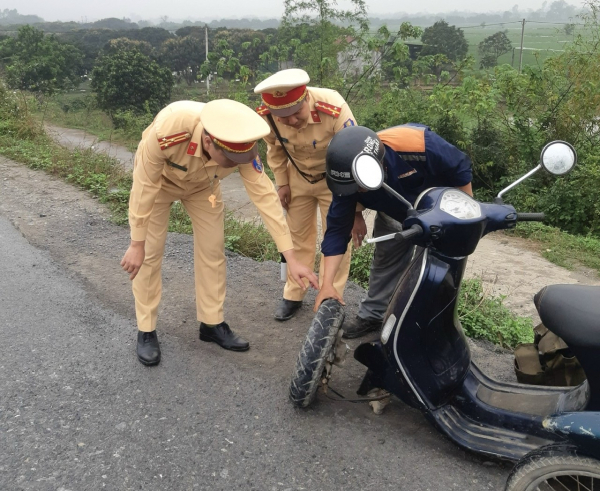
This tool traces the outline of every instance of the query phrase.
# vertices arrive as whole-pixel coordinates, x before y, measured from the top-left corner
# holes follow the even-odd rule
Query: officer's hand
[[[356,212],[355,214],[354,225],[352,231],[352,238],[355,249],[356,248],[360,247],[364,238],[366,237],[367,232],[367,228],[366,223],[363,217],[362,212]]]
[[[145,241],[131,241],[131,243],[120,263],[120,264],[125,272],[130,273],[130,280],[134,279],[138,273],[145,258]]]
[[[323,301],[329,298],[332,298],[338,301],[343,305],[346,305],[342,298],[334,287],[333,285],[323,285],[315,300],[313,311],[316,312],[320,306]]]
[[[306,287],[303,278],[309,281],[309,282],[315,289],[319,289],[318,279],[317,275],[309,268],[295,260],[290,261],[286,257],[288,269],[288,273],[297,284],[304,290],[306,290]]]
[[[277,191],[282,207],[286,210],[288,210],[290,201],[291,201],[291,193],[290,186],[288,185],[284,185],[279,187]]]

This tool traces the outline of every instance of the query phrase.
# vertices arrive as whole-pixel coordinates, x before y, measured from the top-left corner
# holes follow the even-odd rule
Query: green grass
[[[541,255],[551,262],[567,269],[572,270],[582,267],[593,269],[596,273],[600,274],[600,239],[589,236],[578,236],[569,234],[556,228],[532,222],[519,224],[511,233],[516,236],[534,240],[539,246]]]
[[[483,285],[480,279],[463,280],[460,292],[458,314],[465,333],[470,337],[484,339],[506,348],[513,349],[519,344],[533,342],[533,326],[531,318],[515,316],[510,310],[503,305],[504,297],[490,295],[484,291]]]
[[[0,154],[11,159],[26,164],[29,168],[42,170],[61,178],[88,191],[110,207],[115,223],[120,224],[126,224],[129,193],[131,185],[131,175],[111,158],[103,154],[96,154],[91,149],[71,151],[54,143],[45,134],[40,133],[32,139],[16,138],[12,135],[4,133],[0,129]]]
[[[564,24],[551,25],[530,23],[526,22],[523,43],[523,66],[541,64],[548,57],[555,56],[565,49],[566,45],[574,40],[574,36],[565,34],[563,29]],[[465,37],[469,45],[469,53],[475,57],[477,69],[479,65],[480,59],[478,48],[480,42],[499,31],[507,30],[507,36],[514,47],[514,59],[512,51],[499,57],[498,64],[509,64],[518,69],[521,34],[521,22],[485,27],[464,28]]]

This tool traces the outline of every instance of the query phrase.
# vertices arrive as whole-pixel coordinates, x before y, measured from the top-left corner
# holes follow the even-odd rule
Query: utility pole
[[[525,24],[526,20],[524,18],[522,21],[522,26],[521,39],[520,48],[519,67],[519,73],[521,73],[522,69],[523,48],[524,34]]]
[[[208,27],[209,26],[205,25],[205,58],[207,62],[208,60]],[[209,93],[210,87],[210,80],[209,82],[210,76],[210,72],[209,72],[206,77],[206,82],[207,94]]]

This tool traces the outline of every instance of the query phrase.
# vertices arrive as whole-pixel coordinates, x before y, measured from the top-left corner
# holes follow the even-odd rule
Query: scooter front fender
[[[543,420],[543,424],[544,428],[565,437],[571,442],[575,444],[582,453],[600,460],[600,412],[584,412],[572,412],[548,417]]]

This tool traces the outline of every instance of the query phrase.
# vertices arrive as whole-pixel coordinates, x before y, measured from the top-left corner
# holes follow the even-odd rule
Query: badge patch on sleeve
[[[355,126],[355,124],[354,120],[350,119],[349,119],[344,122],[343,127],[345,128],[349,126]]]
[[[253,167],[256,172],[261,173],[263,172],[263,165],[260,159],[260,156],[258,156],[253,160],[252,165]]]

